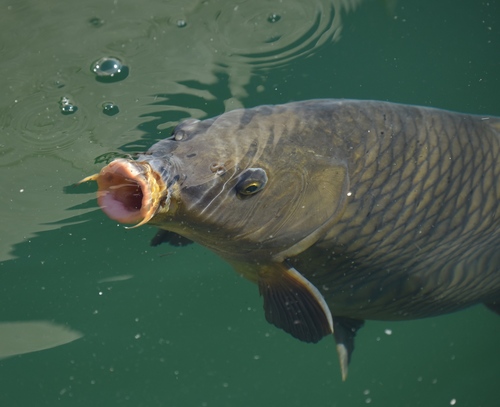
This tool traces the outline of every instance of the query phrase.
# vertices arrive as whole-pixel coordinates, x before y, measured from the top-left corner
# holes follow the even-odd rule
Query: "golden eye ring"
[[[263,189],[266,185],[268,180],[267,175],[264,169],[260,168],[249,168],[240,173],[240,181],[236,184],[235,189],[236,193],[239,198],[244,199],[253,195],[257,193]]]
[[[262,184],[260,182],[256,181],[252,181],[247,185],[243,187],[240,191],[240,194],[245,195],[251,195],[257,192],[262,188]]]

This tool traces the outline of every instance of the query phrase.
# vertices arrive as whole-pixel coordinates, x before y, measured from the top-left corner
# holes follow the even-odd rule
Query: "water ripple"
[[[212,12],[212,18],[206,18],[205,23],[212,35],[211,40],[213,51],[218,54],[220,59],[226,58],[233,64],[237,62],[250,65],[254,67],[272,67],[285,64],[296,58],[308,56],[324,44],[339,39],[342,26],[341,13],[355,9],[362,0],[317,0],[305,2],[300,0],[292,0],[284,2],[271,2],[263,0],[255,0],[236,4],[219,4]]]
[[[34,152],[44,154],[49,154],[53,152],[69,148],[75,141],[75,135],[81,134],[88,124],[85,116],[80,110],[78,114],[68,115],[62,114],[59,102],[60,97],[67,97],[69,96],[50,97],[41,92],[14,101],[11,105],[0,110],[0,128],[5,129],[0,144],[0,155],[3,165],[8,164]]]

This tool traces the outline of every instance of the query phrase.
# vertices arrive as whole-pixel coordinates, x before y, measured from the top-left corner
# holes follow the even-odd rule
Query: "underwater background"
[[[148,226],[128,230],[107,218],[97,207],[94,185],[73,185],[115,157],[144,151],[156,141],[168,136],[177,122],[189,117],[206,118],[234,108],[318,98],[375,99],[443,108],[468,113],[500,116],[500,1],[458,0],[144,0],[139,2],[130,0],[0,0],[0,8],[0,272],[0,406],[194,406],[198,407],[305,406],[423,406],[494,407],[500,405],[500,317],[480,305],[455,314],[409,322],[368,322],[358,335],[347,382],[341,381],[334,341],[328,337],[315,345],[301,343],[266,322],[256,286],[242,279],[212,253],[197,245],[179,248],[148,245],[156,230]]]

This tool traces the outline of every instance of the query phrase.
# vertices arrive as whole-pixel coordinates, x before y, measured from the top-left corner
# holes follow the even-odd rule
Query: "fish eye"
[[[262,190],[265,186],[268,180],[266,172],[260,168],[249,168],[240,175],[240,179],[235,188],[237,195],[241,198],[245,198],[250,196]]]
[[[246,186],[240,191],[239,192],[244,195],[249,195],[253,194],[257,192],[262,188],[262,184],[256,181],[253,181]]]

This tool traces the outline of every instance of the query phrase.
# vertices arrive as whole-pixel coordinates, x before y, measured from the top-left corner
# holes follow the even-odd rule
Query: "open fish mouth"
[[[97,197],[99,206],[108,217],[121,223],[136,224],[135,227],[145,224],[156,214],[159,208],[169,204],[169,195],[168,190],[160,174],[153,170],[149,163],[133,161],[125,159],[116,159],[102,169],[99,173],[85,178],[81,182],[96,181],[98,185]]]

